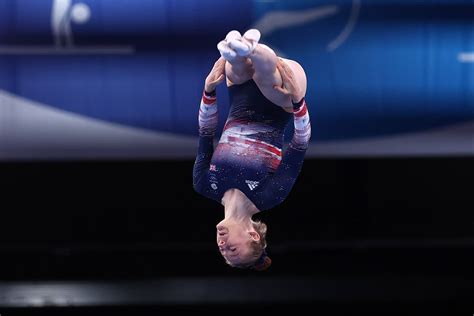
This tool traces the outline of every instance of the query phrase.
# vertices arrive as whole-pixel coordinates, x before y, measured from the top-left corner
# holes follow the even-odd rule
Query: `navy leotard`
[[[230,107],[229,114],[221,137],[215,151],[213,144],[214,135],[217,124],[217,107],[215,95],[203,94],[200,110],[199,148],[193,171],[193,184],[196,191],[201,194],[220,203],[225,192],[230,189],[235,188],[243,192],[255,205],[260,210],[270,209],[281,203],[287,196],[291,190],[300,172],[308,145],[310,130],[309,118],[305,103],[292,114],[287,112],[267,99],[252,79],[240,85],[229,86]],[[304,125],[306,137],[294,134],[292,140],[282,154],[284,130],[292,119],[307,119]],[[297,127],[295,122],[295,132]]]

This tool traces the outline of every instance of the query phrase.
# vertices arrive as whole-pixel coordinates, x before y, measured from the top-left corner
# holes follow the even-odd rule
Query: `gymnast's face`
[[[240,264],[246,262],[250,260],[251,250],[250,246],[251,240],[255,238],[252,233],[240,225],[236,224],[232,224],[226,225],[221,223],[217,225],[217,244],[220,252],[225,259],[232,264]]]

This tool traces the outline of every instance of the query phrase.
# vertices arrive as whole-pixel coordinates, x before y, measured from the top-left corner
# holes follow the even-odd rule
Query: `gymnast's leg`
[[[274,89],[275,85],[282,86],[282,78],[276,66],[279,58],[273,50],[266,45],[259,43],[260,37],[260,32],[254,28],[245,33],[242,37],[234,37],[229,40],[229,47],[234,50],[237,56],[246,57],[251,63],[253,71],[251,76],[262,92],[269,100],[291,112],[292,105],[289,97]],[[306,92],[306,76],[302,67],[295,61],[287,59],[282,59],[293,71],[302,89],[301,94],[302,98]]]
[[[229,32],[224,40],[218,43],[218,48],[220,52],[222,57],[227,61],[225,66],[225,70],[227,81],[227,85],[229,86],[233,84],[241,84],[251,79],[254,72],[251,60],[247,57],[241,56],[236,53],[229,45],[232,40],[240,40],[242,36],[238,31],[232,30],[234,31]]]

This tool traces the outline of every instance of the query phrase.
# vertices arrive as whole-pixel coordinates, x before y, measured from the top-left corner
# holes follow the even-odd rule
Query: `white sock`
[[[227,34],[225,39],[228,43],[232,40],[237,39],[241,39],[242,35],[237,30],[233,30],[231,31]]]
[[[237,56],[237,54],[234,50],[229,47],[228,43],[224,40],[222,40],[222,41],[218,43],[217,47],[221,55],[225,60],[229,61],[233,61]]]
[[[229,47],[233,49],[239,56],[247,57],[254,51],[257,46],[261,36],[260,32],[256,29],[250,29],[244,34],[243,38],[233,38],[229,43]]]
[[[230,41],[236,40],[240,40],[242,36],[241,35],[237,30],[232,30],[227,34],[225,39],[218,43],[217,47],[221,55],[225,60],[230,61],[234,60],[237,56],[237,54],[229,45]]]

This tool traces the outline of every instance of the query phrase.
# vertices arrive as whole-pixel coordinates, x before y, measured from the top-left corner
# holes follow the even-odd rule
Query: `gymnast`
[[[206,78],[199,111],[199,147],[193,170],[193,185],[196,192],[218,202],[224,206],[224,219],[217,224],[217,244],[220,252],[229,266],[241,268],[249,268],[260,271],[267,269],[271,264],[271,260],[266,251],[266,224],[258,220],[253,220],[252,216],[261,211],[273,208],[285,200],[292,188],[301,170],[311,134],[310,118],[305,102],[306,84],[306,76],[302,67],[295,61],[278,57],[272,49],[260,42],[260,32],[255,29],[250,29],[242,35],[234,30],[228,33],[225,39],[218,43],[217,47],[221,55]],[[213,141],[218,122],[216,87],[225,80],[229,91],[230,110],[218,144],[214,150]],[[293,121],[294,133],[290,142],[283,152],[284,131],[290,121]]]

